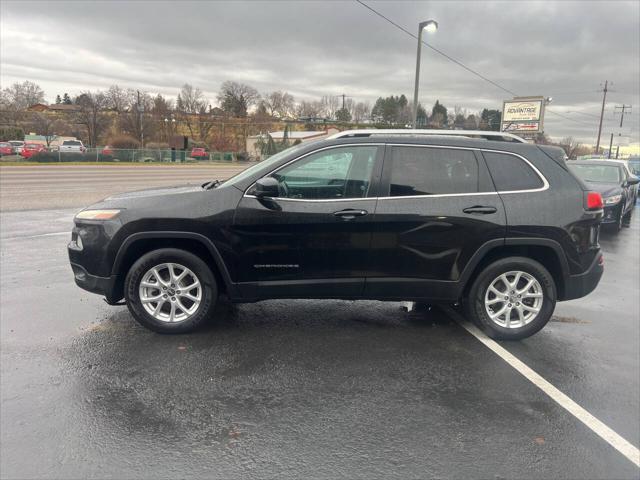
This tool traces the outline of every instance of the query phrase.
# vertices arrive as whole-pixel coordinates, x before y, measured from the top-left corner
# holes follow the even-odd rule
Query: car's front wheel
[[[478,275],[469,292],[469,297],[465,303],[468,317],[478,325],[492,338],[508,340],[518,340],[532,335],[544,327],[549,320],[555,308],[556,298],[556,288],[553,278],[546,268],[538,262],[524,257],[510,257],[498,260],[488,266]]]
[[[214,275],[202,259],[184,250],[167,248],[153,251],[144,255],[130,268],[125,280],[125,299],[130,312],[139,323],[152,330],[161,333],[183,333],[193,331],[209,317],[215,305],[217,297],[217,287]]]

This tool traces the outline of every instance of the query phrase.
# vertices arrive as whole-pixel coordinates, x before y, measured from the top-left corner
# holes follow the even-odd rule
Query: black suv
[[[603,272],[603,258],[598,244],[599,226],[603,213],[602,198],[569,171],[560,150],[526,143],[513,135],[481,132],[348,131],[314,143],[300,144],[255,165],[225,181],[120,194],[102,201],[78,213],[68,249],[76,283],[86,290],[104,295],[112,305],[124,298],[132,315],[144,326],[161,333],[189,332],[209,317],[222,291],[235,303],[277,298],[367,299],[437,303],[462,303],[469,317],[494,338],[517,339],[534,334],[548,322],[557,301],[585,296],[595,288]]]

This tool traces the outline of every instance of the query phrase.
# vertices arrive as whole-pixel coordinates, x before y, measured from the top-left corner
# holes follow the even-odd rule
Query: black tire
[[[625,226],[629,226],[631,221],[635,204],[634,202],[634,206],[632,206],[628,212],[624,215],[623,220]]]
[[[623,207],[621,204],[616,223],[612,226],[612,228],[614,233],[618,233],[622,230],[624,221],[623,211]]]
[[[165,334],[172,334],[192,332],[210,317],[217,300],[218,289],[213,273],[203,260],[197,256],[184,250],[169,248],[165,248],[152,251],[141,257],[130,269],[125,280],[125,298],[128,309],[133,316],[140,324],[153,331]],[[168,322],[157,319],[144,309],[139,294],[139,287],[144,275],[153,267],[165,263],[173,263],[184,266],[193,272],[202,286],[202,296],[199,305],[191,316],[181,321]]]
[[[525,257],[508,257],[494,262],[483,269],[474,281],[464,302],[465,310],[468,319],[472,321],[494,339],[509,340],[519,340],[533,335],[545,326],[551,317],[555,308],[557,297],[555,282],[553,278],[546,268],[538,262]],[[527,273],[537,280],[542,290],[542,304],[538,313],[531,321],[523,326],[515,328],[507,328],[497,324],[490,318],[485,306],[485,295],[491,283],[502,274],[514,271],[519,271]]]

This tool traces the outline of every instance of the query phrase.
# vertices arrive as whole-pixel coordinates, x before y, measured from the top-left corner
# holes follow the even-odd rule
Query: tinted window
[[[479,191],[478,164],[473,151],[437,148],[417,147],[393,147],[391,159],[390,190],[390,196],[399,196],[474,193]]]
[[[541,188],[544,184],[538,174],[524,161],[518,157],[506,154],[487,152],[483,152],[486,161],[497,190],[502,191],[527,190]]]
[[[76,146],[81,145],[81,142],[79,141],[63,141],[63,145],[68,146],[66,145]]]
[[[624,175],[621,168],[615,165],[610,166],[606,165],[597,165],[573,164],[568,166],[579,178],[586,182],[605,183],[620,183]]]
[[[352,146],[324,150],[305,157],[281,169],[272,175],[280,182],[280,197],[307,199],[359,198],[367,196],[378,147],[372,146]]]

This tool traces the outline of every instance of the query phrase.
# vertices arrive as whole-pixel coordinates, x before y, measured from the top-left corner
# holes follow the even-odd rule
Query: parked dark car
[[[190,332],[211,315],[219,294],[223,292],[234,302],[251,302],[275,298],[325,298],[454,303],[461,302],[468,316],[494,338],[519,339],[534,334],[548,322],[557,301],[579,298],[593,291],[603,274],[603,258],[598,241],[603,197],[574,176],[556,149],[529,144],[512,135],[486,132],[380,131],[346,131],[322,141],[294,146],[226,180],[114,195],[78,213],[68,249],[76,283],[82,288],[105,296],[112,305],[124,298],[132,315],[143,325],[160,333]]]
[[[630,221],[635,204],[635,186],[639,181],[638,177],[630,175],[620,162],[603,160],[585,160],[583,161],[573,161],[568,163],[570,169],[592,189],[601,193],[604,203],[604,215],[602,223],[611,226],[617,233],[624,225]]]

